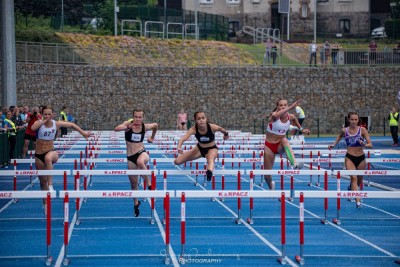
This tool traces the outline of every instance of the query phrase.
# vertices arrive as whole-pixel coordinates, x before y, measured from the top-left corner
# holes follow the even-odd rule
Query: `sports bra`
[[[143,142],[144,138],[146,132],[144,123],[142,123],[142,128],[141,132],[137,133],[136,133],[132,131],[134,130],[130,129],[126,132],[125,133],[125,139],[127,142],[134,143],[139,143]]]
[[[207,123],[207,130],[206,134],[203,135],[199,133],[198,129],[197,124],[195,126],[196,132],[195,136],[199,143],[203,144],[207,144],[213,142],[215,139],[215,134],[212,132],[211,127],[209,123]]]
[[[359,140],[363,140],[363,138],[361,135],[361,127],[359,127],[357,133],[353,135],[350,135],[348,131],[348,129],[350,128],[346,127],[345,134],[344,138],[346,143],[347,147],[360,147],[362,146],[359,141]]]
[[[36,138],[39,140],[54,140],[56,135],[57,130],[56,123],[54,120],[51,120],[52,124],[53,125],[49,128],[47,128],[44,124],[37,130],[36,134]]]
[[[281,122],[280,118],[273,122],[268,123],[267,128],[267,132],[272,133],[278,135],[285,135],[288,130],[289,130],[290,126],[290,115],[288,114],[287,113],[288,121],[284,123]]]

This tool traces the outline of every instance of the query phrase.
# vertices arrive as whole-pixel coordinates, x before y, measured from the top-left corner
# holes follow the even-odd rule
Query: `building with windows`
[[[221,15],[228,17],[231,22],[237,24],[239,29],[246,25],[257,28],[275,28],[279,29],[282,35],[287,35],[287,23],[289,18],[289,32],[291,36],[306,36],[313,35],[314,29],[314,14],[316,11],[316,18],[317,32],[318,36],[335,36],[339,33],[344,36],[359,37],[369,36],[372,29],[384,25],[384,21],[390,18],[390,0],[278,0],[176,0],[184,10],[189,10]],[[286,2],[290,10],[289,17],[286,13],[278,13],[279,5],[284,6]],[[174,0],[168,0],[168,2],[174,2]]]

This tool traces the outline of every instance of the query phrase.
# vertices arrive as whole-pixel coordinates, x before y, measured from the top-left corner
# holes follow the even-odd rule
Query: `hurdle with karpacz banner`
[[[158,174],[158,171],[150,170],[123,170],[117,169],[119,170],[73,170],[72,173],[76,180],[76,184],[79,184],[80,176],[82,175],[86,176],[87,175],[92,175],[90,176],[97,175],[108,176],[112,175],[113,176],[118,175],[116,176],[139,175],[150,175],[152,182],[152,190],[155,190],[156,186],[156,174]],[[77,217],[76,224],[79,225],[80,223],[79,216],[80,206],[79,202],[81,202],[79,196],[76,200],[76,209]],[[151,224],[154,224],[155,220],[154,219],[154,214],[155,202],[154,198],[151,198]],[[76,188],[78,191],[80,186],[74,188]],[[146,189],[146,186],[143,187]]]
[[[347,198],[351,196],[355,197],[357,196],[361,196],[365,198],[384,198],[388,199],[393,198],[400,198],[400,191],[385,192],[367,191],[357,191],[343,192],[339,190],[337,191],[299,191],[295,192],[295,196],[300,200],[299,207],[299,236],[300,250],[299,255],[295,256],[296,261],[303,265],[305,264],[304,245],[304,211],[305,213],[304,203],[306,198],[322,198],[326,199],[331,198],[335,198],[339,199],[343,198]],[[357,175],[354,171],[348,171],[347,175]],[[394,255],[388,255],[394,258],[398,258]],[[359,175],[363,171],[356,171]],[[400,171],[397,171],[397,176],[400,172]]]
[[[180,263],[185,264],[186,260],[185,248],[186,242],[186,198],[209,198],[213,199],[222,198],[238,198],[238,200],[242,198],[281,198],[281,244],[282,248],[280,257],[278,259],[283,265],[287,263],[287,257],[285,252],[286,238],[286,211],[285,196],[290,192],[286,191],[264,191],[242,190],[211,191],[183,190],[175,190],[175,196],[181,198],[181,246]],[[235,221],[237,224],[246,223],[246,222],[242,220],[238,213],[238,217]]]
[[[0,191],[0,199],[46,199],[46,204],[47,202],[46,209],[46,259],[45,263],[48,267],[52,264],[53,258],[51,255],[51,217],[51,199],[56,197],[56,191]],[[44,175],[48,174],[48,170],[45,174],[41,173],[39,175]]]
[[[64,199],[64,244],[63,265],[69,265],[70,261],[68,257],[69,233],[69,199],[72,198],[78,199],[83,198],[99,198],[103,199],[118,198],[129,198],[150,197],[151,199],[158,198],[164,198],[165,210],[166,211],[165,218],[165,245],[166,253],[164,261],[165,264],[170,264],[170,256],[170,197],[175,195],[175,191],[148,191],[126,190],[104,190],[82,191],[70,190],[72,191],[63,191],[65,190],[59,192],[59,196]],[[152,215],[151,224],[154,224],[154,203],[152,203]],[[144,171],[132,171],[132,176],[141,173],[143,175]]]

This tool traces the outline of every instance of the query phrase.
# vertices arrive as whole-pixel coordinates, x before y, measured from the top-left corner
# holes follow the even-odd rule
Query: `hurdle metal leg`
[[[282,245],[282,253],[280,258],[278,258],[278,261],[283,265],[287,264],[285,249],[285,247],[286,246]]]

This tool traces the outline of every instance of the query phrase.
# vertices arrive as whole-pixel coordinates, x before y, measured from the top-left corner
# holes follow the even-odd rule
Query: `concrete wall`
[[[158,122],[161,129],[174,129],[176,122],[176,115],[182,107],[191,115],[198,110],[204,110],[211,121],[230,129],[239,129],[261,134],[262,117],[272,111],[278,99],[285,98],[291,102],[299,98],[304,99],[303,108],[307,116],[303,126],[310,128],[313,133],[317,133],[319,124],[319,133],[337,133],[343,122],[343,117],[350,111],[356,111],[363,115],[370,115],[372,119],[372,132],[383,133],[383,121],[390,109],[396,102],[395,98],[400,87],[400,82],[398,78],[399,68],[374,67],[370,68],[321,68],[219,67],[181,68],[159,67],[106,67],[17,63],[17,93],[18,105],[38,106],[42,104],[51,105],[58,111],[64,105],[68,106],[71,112],[78,120],[78,124],[85,128],[110,130],[123,121],[131,117],[131,113],[134,108],[141,107],[146,111],[146,120],[150,122]]]

